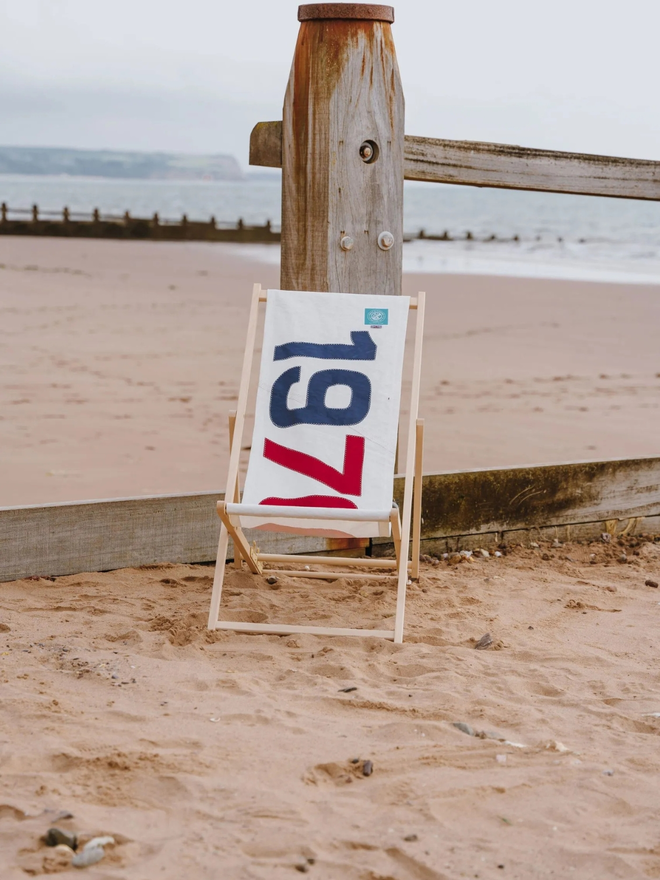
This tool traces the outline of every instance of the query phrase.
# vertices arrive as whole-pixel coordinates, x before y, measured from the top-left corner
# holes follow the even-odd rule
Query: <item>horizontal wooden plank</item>
[[[660,513],[660,457],[640,459],[627,459],[599,462],[585,462],[428,475],[424,476],[422,506],[422,534],[425,539],[454,536],[509,532],[515,530],[652,516]]]
[[[34,575],[57,576],[87,571],[101,571],[163,562],[208,562],[216,559],[220,522],[216,510],[216,502],[224,497],[222,492],[211,492],[190,495],[157,496],[7,508],[0,508],[0,582]],[[261,549],[280,554],[331,551],[338,549],[342,542],[335,540],[246,530],[250,541],[256,540]],[[357,547],[366,545],[366,541],[355,540],[343,543]],[[233,548],[230,541],[229,558],[233,558]]]
[[[404,179],[497,188],[528,190],[646,200],[660,200],[660,162],[595,155],[534,149],[517,146],[465,141],[456,141],[406,136],[405,141],[404,166]]]
[[[258,122],[253,129],[250,136],[249,161],[250,165],[282,168],[282,121]]]
[[[660,200],[660,162],[654,161],[534,149],[511,145],[406,136],[404,146],[404,179],[411,180],[499,188],[565,193],[645,200]],[[250,143],[250,164],[282,167],[281,122],[266,122],[257,124],[252,133]]]
[[[454,546],[476,541],[484,545],[510,533],[532,534],[570,527],[575,535],[601,533],[620,521],[638,531],[660,528],[660,457],[641,459],[577,463],[425,475],[423,484],[422,535],[426,547],[443,541]],[[55,576],[165,562],[205,562],[215,560],[219,528],[216,505],[223,493],[213,491],[191,495],[171,495],[7,508],[0,508],[0,582],[36,575]],[[261,550],[270,553],[328,553],[343,548],[360,549],[365,541],[328,539],[262,532],[247,532],[250,541],[256,539]],[[403,481],[395,479],[395,495],[400,499]],[[387,543],[387,539],[374,539],[373,544]]]

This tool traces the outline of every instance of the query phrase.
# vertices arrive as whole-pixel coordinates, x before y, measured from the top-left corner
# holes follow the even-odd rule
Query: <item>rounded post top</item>
[[[394,8],[388,5],[353,3],[316,3],[299,6],[298,11],[298,18],[300,22],[307,21],[329,19],[358,20],[365,20],[380,21],[390,23],[394,22]]]

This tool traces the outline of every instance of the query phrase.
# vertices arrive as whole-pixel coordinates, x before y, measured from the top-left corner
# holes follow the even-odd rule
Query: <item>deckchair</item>
[[[258,633],[372,636],[402,642],[407,582],[419,574],[423,422],[418,415],[425,296],[407,297],[265,290],[254,285],[236,413],[230,414],[230,455],[225,497],[217,505],[221,525],[208,628]],[[233,541],[235,567],[245,564],[254,575],[336,579],[347,568],[351,578],[389,579],[396,583],[396,609],[393,629],[344,628],[285,623],[257,623],[219,619],[229,539]],[[245,528],[254,536],[266,530],[331,537],[376,538],[392,537],[396,558],[320,556],[264,553],[245,535]],[[410,312],[416,315],[411,387],[407,419],[407,439],[402,512],[392,499],[401,407],[401,387],[407,323]],[[261,360],[251,451],[242,499],[239,490],[239,463],[257,334],[260,303],[266,303]],[[274,565],[297,565],[295,570],[279,570]],[[412,531],[412,561],[409,549]]]

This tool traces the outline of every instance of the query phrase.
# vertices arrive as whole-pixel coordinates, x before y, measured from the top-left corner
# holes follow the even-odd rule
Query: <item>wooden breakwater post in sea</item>
[[[12,208],[3,201],[0,207],[0,235],[15,235],[108,239],[119,240],[198,241],[244,243],[279,243],[280,232],[272,229],[270,220],[263,225],[246,225],[240,218],[236,224],[223,223],[219,225],[214,217],[207,221],[192,221],[184,214],[179,221],[163,221],[156,212],[151,218],[133,217],[128,210],[122,215],[102,215],[97,207],[91,213],[73,212],[66,207],[60,212],[40,209],[36,204],[30,209]]]
[[[384,6],[329,3],[299,7],[300,33],[281,121],[259,123],[251,133],[250,164],[283,167],[282,287],[345,292],[400,292],[402,179],[660,201],[660,162],[538,150],[515,146],[408,136],[403,134],[403,101],[390,29],[394,10]],[[572,463],[425,475],[423,485],[422,550],[431,552],[543,539],[581,540],[660,533],[660,456],[646,459]],[[0,581],[35,575],[60,575],[160,562],[201,562],[215,559],[219,526],[216,504],[220,491],[202,493],[0,508]],[[267,552],[329,552],[333,539],[259,533],[253,535]],[[383,549],[375,540],[371,551]]]

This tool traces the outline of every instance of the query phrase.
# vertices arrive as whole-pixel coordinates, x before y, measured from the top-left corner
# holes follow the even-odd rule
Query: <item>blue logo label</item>
[[[372,308],[365,308],[365,325],[378,326],[383,326],[388,324],[388,309]]]

